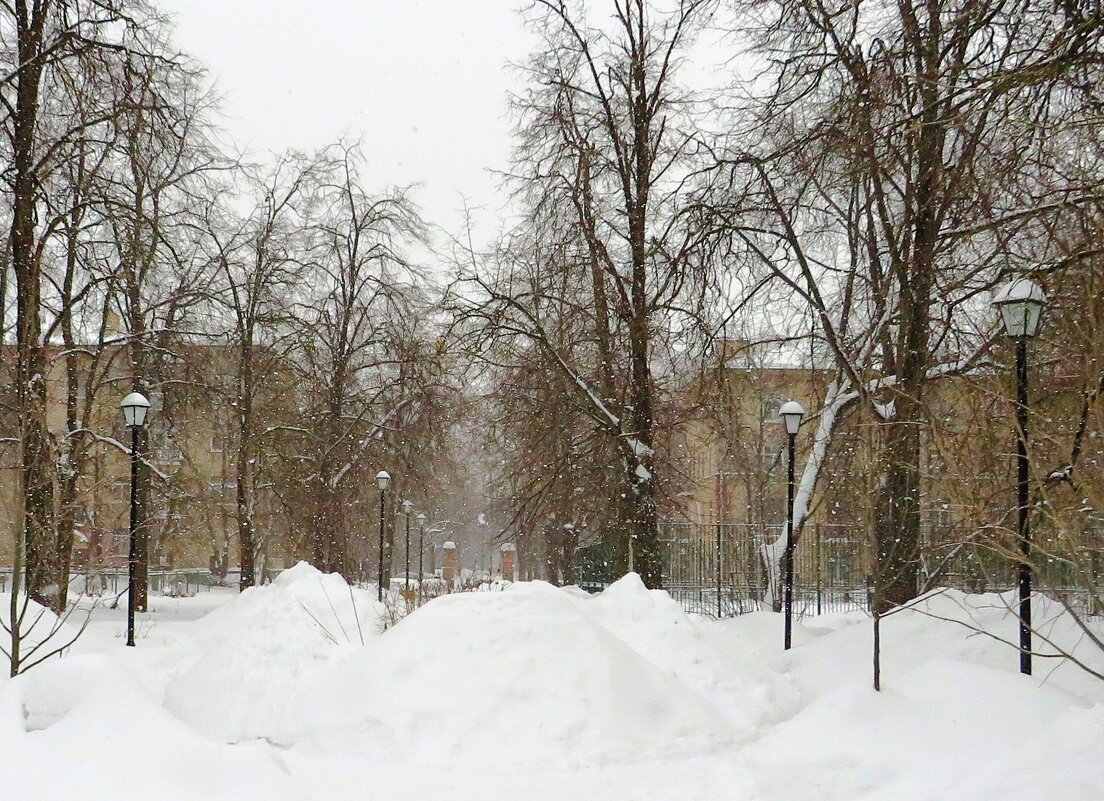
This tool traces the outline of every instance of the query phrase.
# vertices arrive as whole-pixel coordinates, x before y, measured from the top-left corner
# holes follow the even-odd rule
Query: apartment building
[[[226,567],[237,559],[236,516],[235,442],[232,409],[217,390],[219,377],[227,373],[230,354],[220,347],[188,345],[167,358],[161,379],[146,392],[151,404],[147,422],[151,474],[150,567]],[[78,459],[80,476],[75,507],[73,566],[125,566],[129,541],[130,431],[125,425],[118,403],[132,388],[125,345],[84,350],[77,354],[77,432],[67,436],[68,379],[63,351],[52,346],[47,353],[47,423],[59,460],[59,475]],[[15,420],[8,416],[2,425],[11,431],[0,437],[0,565],[11,565],[21,510],[18,442],[15,438]],[[279,527],[274,500],[262,489],[258,492],[257,529],[266,533]]]
[[[786,519],[787,462],[785,430],[777,412],[785,400],[800,401],[807,413],[797,439],[796,471],[800,481],[818,422],[816,416],[833,373],[827,368],[782,351],[729,340],[718,347],[715,362],[685,393],[686,415],[669,439],[669,457],[678,470],[678,486],[662,515],[673,524],[682,524],[679,536],[714,537],[714,526],[746,526],[748,535],[763,538],[780,531]],[[928,415],[922,437],[920,502],[924,545],[934,564],[939,558],[971,558],[1006,564],[1015,545],[1015,437],[1011,377],[992,367],[969,376],[946,377],[929,385],[925,401]],[[1035,498],[1044,500],[1034,521],[1040,560],[1049,560],[1056,571],[1077,569],[1084,562],[1097,572],[1104,572],[1104,520],[1097,511],[1104,507],[1104,460],[1090,457],[1079,463],[1077,490],[1047,479],[1050,473],[1066,464],[1080,419],[1083,392],[1077,376],[1060,364],[1047,364],[1040,368],[1031,402],[1031,453]],[[884,421],[876,409],[855,405],[846,410],[835,430],[820,475],[805,530],[826,541],[871,543],[876,518]],[[1085,444],[1100,452],[1100,442],[1095,438]]]

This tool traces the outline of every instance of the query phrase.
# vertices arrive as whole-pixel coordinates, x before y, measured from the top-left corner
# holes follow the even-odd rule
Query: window
[[[759,467],[762,474],[769,475],[777,468],[786,466],[784,463],[785,459],[781,449],[774,443],[764,442],[761,447],[759,454]]]
[[[781,422],[779,411],[784,402],[780,395],[774,394],[766,394],[762,396],[761,407],[761,419],[765,422]]]
[[[154,454],[154,458],[158,463],[169,466],[177,466],[181,464],[183,460],[183,455],[180,449],[174,444],[170,443],[156,450]]]

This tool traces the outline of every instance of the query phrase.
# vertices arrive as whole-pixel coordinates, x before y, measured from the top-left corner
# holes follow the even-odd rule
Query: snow
[[[96,607],[86,633],[71,651],[0,685],[0,769],[11,797],[83,799],[285,799],[331,801],[372,797],[404,799],[436,794],[466,800],[523,792],[532,801],[576,796],[633,799],[765,801],[981,801],[1016,798],[1098,801],[1104,796],[1104,682],[1068,662],[1038,656],[1033,678],[1019,675],[1015,640],[1014,594],[971,595],[941,590],[882,620],[883,692],[871,688],[871,619],[857,612],[796,620],[793,649],[783,653],[781,616],[763,611],[720,622],[689,616],[664,591],[650,590],[632,573],[595,597],[535,581],[509,584],[499,592],[442,595],[393,625],[373,595],[301,563],[272,584],[239,594],[223,589],[183,599],[151,598],[152,611],[139,617],[138,647],[124,648],[125,611]],[[1104,656],[1057,604],[1038,598],[1039,650],[1068,649],[1093,670],[1104,671]]]
[[[1000,286],[994,291],[991,303],[996,304],[1026,300],[1044,304],[1046,296],[1038,285],[1029,279],[1017,278]]]
[[[789,401],[781,405],[778,413],[779,417],[784,417],[787,415],[797,415],[799,418],[805,414],[805,411],[801,404],[795,401]]]
[[[277,743],[289,738],[295,700],[318,671],[343,647],[362,644],[381,633],[388,611],[371,593],[350,587],[339,574],[323,574],[304,562],[279,574],[273,585],[246,589],[234,603],[212,613],[194,625],[188,650],[198,656],[186,659],[166,687],[164,706],[203,733],[229,741],[265,737]],[[264,677],[256,676],[257,665],[264,667]]]
[[[306,740],[333,749],[364,742],[375,748],[382,737],[406,760],[442,765],[508,764],[562,768],[620,760],[689,753],[725,742],[729,735],[720,718],[699,695],[635,651],[587,613],[586,604],[545,583],[514,584],[502,592],[464,593],[441,597],[378,639],[371,648],[357,650],[325,672],[304,704],[310,732]]]
[[[0,761],[7,797],[42,799],[133,799],[166,798],[183,801],[217,798],[260,798],[292,801],[307,797],[281,767],[278,755],[259,745],[232,746],[206,738],[176,718],[129,680],[124,665],[107,656],[82,655],[70,657],[7,682],[0,698]]]

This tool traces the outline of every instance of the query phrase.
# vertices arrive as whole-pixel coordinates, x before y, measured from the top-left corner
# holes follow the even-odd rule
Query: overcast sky
[[[176,45],[206,64],[223,99],[223,125],[238,145],[257,157],[290,147],[308,149],[331,143],[343,135],[362,140],[368,164],[366,182],[377,189],[392,184],[422,184],[416,195],[427,220],[454,232],[460,225],[461,196],[486,209],[485,217],[493,218],[502,204],[489,168],[505,168],[511,147],[505,95],[518,81],[506,62],[522,60],[532,47],[532,39],[522,26],[515,0],[155,0],[176,18]]]

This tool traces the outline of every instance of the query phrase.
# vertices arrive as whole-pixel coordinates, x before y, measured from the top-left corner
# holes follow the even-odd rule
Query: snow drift
[[[249,588],[230,603],[196,622],[188,650],[195,654],[167,685],[164,701],[168,709],[199,730],[220,740],[233,741],[257,738],[283,742],[294,727],[295,699],[302,693],[304,684],[343,647],[357,646],[379,635],[385,610],[370,593],[349,586],[339,574],[323,574],[305,562],[281,573],[271,585]]]
[[[264,798],[276,801],[297,801],[307,796],[273,754],[257,746],[232,746],[212,742],[185,726],[136,686],[123,664],[103,655],[76,655],[42,665],[4,685],[0,697],[0,766],[7,798],[86,800],[171,798],[175,801],[208,801],[219,798]]]
[[[761,797],[808,801],[847,801],[889,798],[958,801],[1020,797],[1088,801],[1104,798],[1104,684],[1069,661],[1036,657],[1035,676],[1018,674],[1015,593],[974,595],[943,589],[882,620],[882,693],[872,690],[871,620],[859,612],[813,618],[797,627],[797,643],[782,665],[801,690],[802,702],[791,718],[763,733],[742,755],[757,778],[756,791]],[[1104,671],[1104,657],[1058,603],[1039,596],[1032,607],[1039,632],[1033,647],[1041,654],[1068,651],[1097,671]],[[751,635],[762,622],[777,623],[778,615],[754,615],[732,621],[734,631]]]
[[[530,801],[578,796],[663,801],[755,799],[762,801],[972,801],[1014,797],[1090,801],[1104,799],[1104,682],[1069,662],[1044,657],[1053,645],[1104,672],[1104,654],[1058,605],[1036,598],[1039,655],[1032,678],[1017,673],[1015,596],[938,592],[883,620],[883,692],[871,688],[871,618],[858,612],[796,620],[793,650],[782,652],[782,616],[761,612],[719,622],[687,616],[663,591],[649,591],[631,574],[597,597],[540,583],[436,598],[382,635],[375,597],[301,564],[274,584],[238,595],[228,590],[185,599],[157,599],[137,648],[122,647],[123,611],[96,607],[90,627],[71,652],[13,680],[0,679],[0,772],[11,795],[24,798],[360,799],[369,791],[386,798],[420,798],[433,793],[474,800],[522,786]]]
[[[370,648],[356,650],[323,671],[304,702],[305,741],[329,749],[397,750],[404,758],[440,764],[558,767],[680,754],[714,747],[730,739],[728,727],[702,696],[626,644],[585,611],[588,604],[546,583],[517,584],[500,593],[465,593],[437,598],[382,635]],[[651,602],[642,586],[623,590],[628,605]]]

